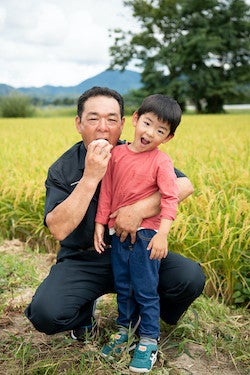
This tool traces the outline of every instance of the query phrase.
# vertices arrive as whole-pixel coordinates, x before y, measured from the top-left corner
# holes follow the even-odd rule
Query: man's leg
[[[113,291],[113,277],[110,263],[102,260],[103,258],[96,253],[99,258],[92,258],[91,262],[87,253],[82,255],[82,259],[65,259],[52,267],[48,276],[37,289],[33,298],[29,306],[25,309],[25,314],[37,330],[48,334],[52,334],[74,329],[83,326],[91,325],[92,319],[92,313],[94,301],[102,295]]]
[[[159,275],[159,287],[160,301],[161,317],[167,324],[176,324],[179,319],[197,297],[202,293],[205,283],[205,276],[200,265],[198,263],[186,258],[179,254],[169,252],[167,257],[161,261],[161,265]]]

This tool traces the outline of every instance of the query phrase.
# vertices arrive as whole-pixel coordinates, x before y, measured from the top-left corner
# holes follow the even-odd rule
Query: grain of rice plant
[[[171,231],[168,247],[173,251],[179,252],[200,262],[207,274],[206,294],[222,299],[229,304],[233,303],[247,305],[250,295],[250,277],[248,272],[249,256],[250,211],[249,192],[249,134],[250,118],[249,114],[228,114],[224,115],[184,115],[174,139],[160,148],[170,155],[176,167],[184,172],[191,180],[195,189],[195,193],[180,205],[178,215]],[[1,237],[6,238],[21,238],[34,247],[48,251],[56,251],[57,245],[43,224],[44,184],[48,167],[55,159],[80,138],[75,129],[73,118],[56,118],[10,119],[0,119],[1,138],[0,163],[0,186],[1,190],[0,207]],[[133,138],[134,129],[131,124],[131,118],[128,117],[121,137],[129,141]]]

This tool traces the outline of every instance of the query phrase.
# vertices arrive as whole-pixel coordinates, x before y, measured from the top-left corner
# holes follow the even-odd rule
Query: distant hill
[[[16,89],[8,85],[4,84],[0,84],[0,96],[4,96],[9,94],[14,91],[16,91]]]
[[[7,95],[12,92],[22,93],[28,95],[32,97],[41,98],[61,98],[68,97],[72,98],[77,97],[86,90],[94,86],[104,86],[117,90],[121,95],[126,94],[129,90],[134,89],[138,89],[142,86],[141,81],[141,74],[130,70],[126,70],[122,72],[117,70],[107,70],[93,77],[86,80],[75,86],[58,86],[46,85],[38,88],[36,87],[26,87],[14,88],[5,84],[0,84],[0,96]]]

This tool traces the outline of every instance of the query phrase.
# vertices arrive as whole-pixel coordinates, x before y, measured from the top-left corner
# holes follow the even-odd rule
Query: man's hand
[[[122,207],[110,215],[110,218],[115,218],[114,228],[117,235],[120,239],[121,242],[124,242],[129,233],[131,237],[131,243],[135,243],[136,237],[136,233],[141,224],[143,218],[141,214],[141,210],[138,210],[137,206],[136,204],[124,207]]]
[[[136,232],[141,225],[144,218],[150,217],[156,215],[160,212],[160,196],[159,192],[157,192],[146,198],[128,206],[121,208],[110,215],[110,218],[116,218],[115,221],[114,228],[118,236],[120,236],[120,241],[123,243],[129,233],[130,234],[132,243],[135,243],[136,239]]]
[[[103,177],[106,171],[108,163],[111,157],[111,150],[113,146],[106,140],[96,140],[91,142],[88,146],[87,152],[85,160],[84,178],[86,178],[100,182]]]

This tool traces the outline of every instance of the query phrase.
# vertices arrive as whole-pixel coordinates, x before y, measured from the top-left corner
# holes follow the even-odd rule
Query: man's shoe
[[[114,335],[112,335],[110,340],[108,344],[104,345],[104,346],[101,351],[101,353],[104,357],[108,357],[111,359],[115,358],[111,355],[114,354],[119,354],[127,348],[128,347],[128,352],[129,351],[133,350],[136,346],[137,345],[133,342],[129,344],[129,348],[128,345],[128,334],[126,333],[119,333],[119,332]]]
[[[147,344],[149,345],[139,343],[136,348],[134,354],[132,361],[130,363],[129,370],[134,372],[141,373],[150,372],[153,366],[157,359],[158,348],[157,345],[153,344]]]
[[[74,330],[71,330],[71,338],[75,340],[83,341],[94,340],[97,334],[97,324],[95,320],[94,319],[93,324],[86,326],[81,327]]]

